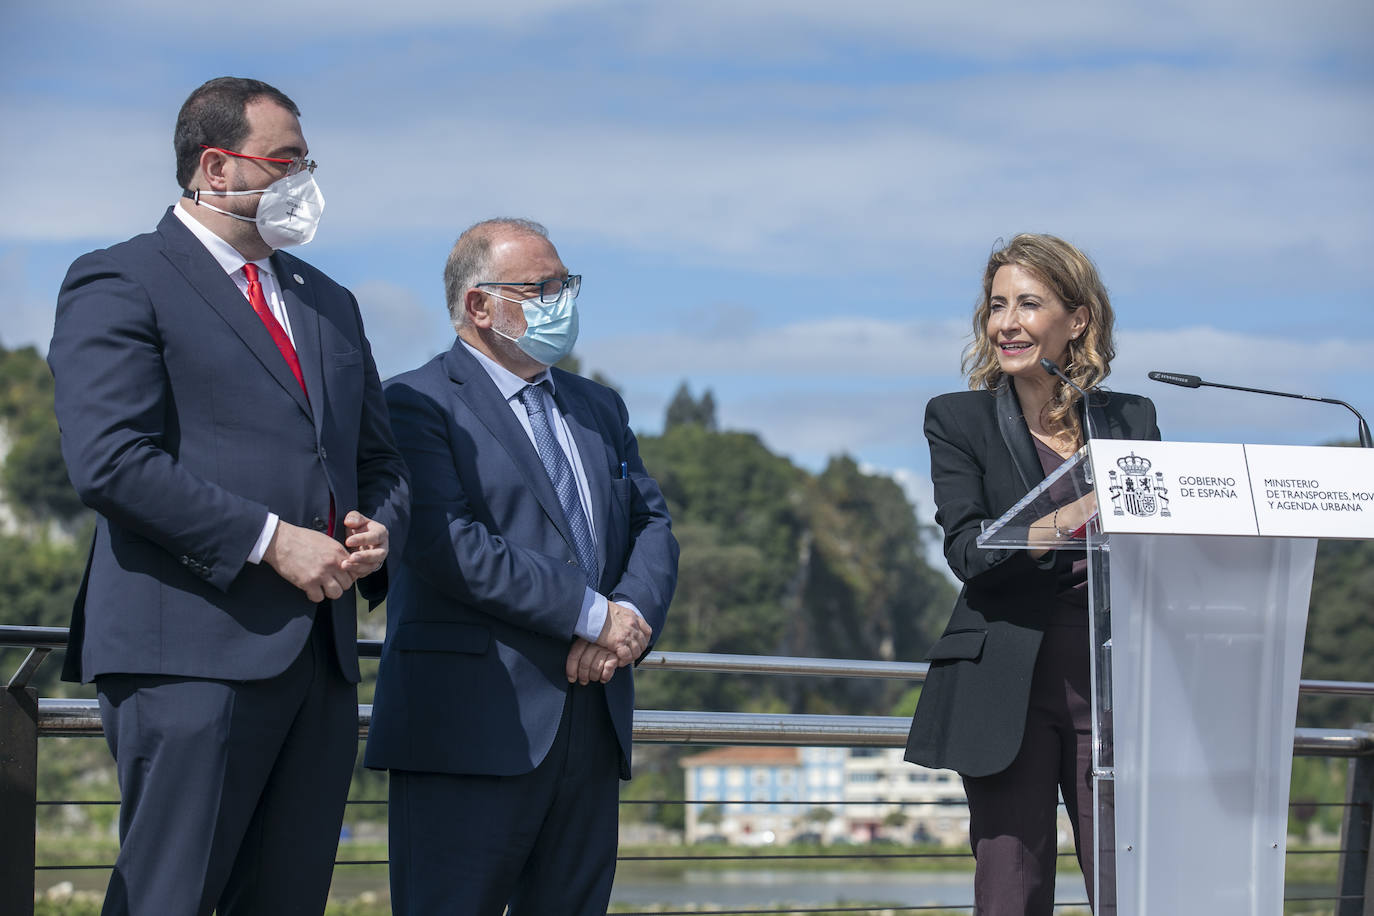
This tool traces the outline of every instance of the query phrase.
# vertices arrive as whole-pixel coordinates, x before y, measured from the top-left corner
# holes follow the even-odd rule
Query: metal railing
[[[39,737],[103,735],[97,700],[38,697],[28,683],[47,654],[66,646],[66,628],[0,626],[0,646],[31,649],[0,696],[0,913],[31,914],[37,801],[37,741]],[[636,710],[632,737],[636,743],[687,745],[767,745],[881,748],[904,746],[910,721],[905,717],[705,712],[668,710]],[[1329,852],[1340,856],[1338,895],[1333,899],[1337,916],[1365,914],[1367,900],[1374,902],[1374,871],[1369,868],[1371,833],[1374,828],[1374,724],[1348,729],[1296,729],[1294,755],[1350,758],[1340,848]],[[929,666],[919,663],[663,652],[652,652],[640,663],[641,670],[895,679],[923,682]],[[1374,696],[1374,683],[1302,680],[1299,687],[1303,695]],[[854,858],[967,858],[969,853],[853,853]],[[381,641],[359,639],[358,648],[361,658],[379,658]],[[371,722],[371,705],[359,705],[359,737],[365,737]],[[625,861],[702,859],[706,856],[622,856]],[[788,912],[868,912],[868,908],[830,907],[816,910],[803,907]],[[750,860],[813,858],[799,853],[768,857],[751,852]],[[928,907],[883,907],[895,913]],[[831,852],[814,858],[843,858]],[[372,860],[342,864],[384,864]],[[766,912],[758,910],[729,910],[733,913]],[[712,855],[713,859],[741,857]]]

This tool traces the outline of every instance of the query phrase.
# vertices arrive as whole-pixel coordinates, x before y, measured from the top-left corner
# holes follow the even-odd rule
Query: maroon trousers
[[[970,813],[970,842],[976,859],[974,912],[979,916],[1052,916],[1057,850],[1057,802],[1061,792],[1072,826],[1078,858],[1092,905],[1094,852],[1092,779],[1090,649],[1085,610],[1055,609],[1055,622],[1046,628],[1033,675],[1024,737],[1018,755],[1007,769],[987,777],[963,777]],[[1115,912],[1114,906],[1102,906],[1098,915]]]

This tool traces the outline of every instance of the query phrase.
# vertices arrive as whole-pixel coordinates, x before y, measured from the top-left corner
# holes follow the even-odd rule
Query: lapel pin
[[[305,281],[300,274],[292,274],[293,278],[297,284],[303,285]]]

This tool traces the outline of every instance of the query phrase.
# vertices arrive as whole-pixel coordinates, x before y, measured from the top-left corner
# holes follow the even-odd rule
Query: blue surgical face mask
[[[545,366],[552,366],[571,353],[578,337],[579,321],[576,300],[566,286],[557,301],[549,304],[542,303],[537,296],[522,301],[490,292],[493,297],[520,304],[527,326],[525,332],[518,337],[503,331],[493,323],[492,330],[515,344],[526,355]]]

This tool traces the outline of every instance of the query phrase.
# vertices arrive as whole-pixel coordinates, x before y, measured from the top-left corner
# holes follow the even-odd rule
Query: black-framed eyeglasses
[[[581,275],[570,275],[564,278],[550,278],[542,281],[528,282],[482,282],[475,284],[475,287],[513,287],[536,288],[538,297],[542,304],[553,304],[559,301],[565,288],[569,290],[572,298],[576,299],[580,291]]]

